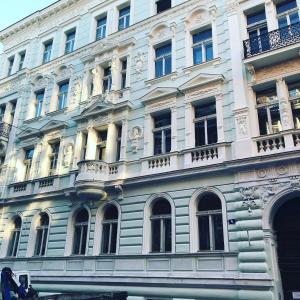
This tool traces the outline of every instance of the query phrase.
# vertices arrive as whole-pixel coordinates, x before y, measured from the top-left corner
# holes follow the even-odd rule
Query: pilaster
[[[97,131],[93,128],[90,127],[91,128],[88,128],[87,146],[86,153],[86,160],[95,160],[96,156],[96,151],[97,135]]]
[[[117,129],[115,124],[113,123],[109,123],[111,124],[108,124],[107,138],[106,151],[106,162],[111,163],[116,161],[116,150],[117,142],[116,144],[117,138]]]

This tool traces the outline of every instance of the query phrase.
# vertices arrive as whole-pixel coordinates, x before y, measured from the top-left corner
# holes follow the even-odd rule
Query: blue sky
[[[57,1],[55,0],[0,0],[0,30],[1,30],[7,27],[25,17]],[[0,54],[1,52],[1,45],[0,47]]]

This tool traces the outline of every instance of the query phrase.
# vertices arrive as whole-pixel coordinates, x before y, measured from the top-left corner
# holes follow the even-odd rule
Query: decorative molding
[[[131,142],[131,148],[133,153],[137,153],[137,152],[139,148],[140,140],[142,139],[143,135],[143,128],[140,126],[134,126],[130,131],[129,138]]]
[[[240,189],[240,192],[242,196],[243,200],[242,207],[248,209],[249,214],[252,213],[252,209],[258,206],[257,205],[255,201],[255,200],[257,197],[256,193],[257,189],[256,187],[244,187]]]

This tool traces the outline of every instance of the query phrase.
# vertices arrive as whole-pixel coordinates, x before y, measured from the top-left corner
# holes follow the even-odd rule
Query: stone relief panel
[[[72,167],[73,158],[74,150],[74,144],[72,143],[70,143],[65,146],[64,145],[63,152],[63,165],[65,168],[69,168]]]
[[[131,144],[131,149],[133,153],[137,153],[138,150],[140,145],[140,140],[142,139],[143,135],[143,130],[141,126],[134,126],[130,131],[129,137]]]
[[[142,73],[144,69],[145,59],[145,53],[139,50],[136,56],[135,57],[135,63],[134,67],[137,77],[137,79],[141,79]]]
[[[194,27],[198,27],[207,22],[210,18],[209,12],[208,11],[205,6],[200,6],[200,7],[190,13],[185,20],[186,27],[189,29],[193,28]]]

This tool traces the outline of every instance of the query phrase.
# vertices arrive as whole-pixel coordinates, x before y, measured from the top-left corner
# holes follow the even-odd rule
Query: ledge
[[[197,64],[184,68],[183,69],[184,74],[187,75],[195,71],[208,67],[214,65],[212,66],[219,65],[221,63],[221,59],[222,58],[218,57],[212,60],[199,64]]]
[[[149,80],[145,81],[145,84],[149,87],[155,84],[171,79],[171,80],[175,80],[177,77],[177,71],[176,71],[174,72],[173,72],[167,75],[156,78],[153,78]]]

